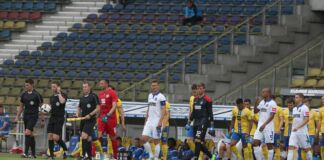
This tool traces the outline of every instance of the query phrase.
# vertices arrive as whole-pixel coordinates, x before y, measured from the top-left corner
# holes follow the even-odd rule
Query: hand
[[[162,122],[161,121],[159,122],[157,127],[160,128],[162,127]]]
[[[85,116],[85,119],[90,119],[91,118],[90,114],[89,114]]]
[[[296,132],[298,129],[297,128],[293,128],[293,132]]]
[[[122,124],[122,129],[125,134],[126,132],[126,128],[125,124]]]
[[[60,94],[61,94],[61,88],[59,87],[57,87],[57,93]]]
[[[212,128],[209,128],[208,133],[210,135],[214,137],[215,137],[215,130],[212,126]]]
[[[44,128],[45,124],[45,120],[41,120],[40,124],[41,128]]]
[[[185,129],[188,130],[190,130],[191,126],[190,127],[190,123],[189,123],[185,125]]]
[[[281,134],[280,131],[274,133],[280,135]]]
[[[109,112],[106,116],[102,117],[102,119],[101,119],[103,123],[106,123],[107,122],[111,115]]]
[[[262,133],[265,128],[265,125],[262,125],[259,129],[260,133],[261,131]]]

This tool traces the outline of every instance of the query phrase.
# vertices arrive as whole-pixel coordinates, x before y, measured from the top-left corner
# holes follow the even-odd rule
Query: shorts
[[[288,148],[289,146],[289,142],[290,136],[284,136],[284,144],[285,148]]]
[[[304,149],[309,148],[311,147],[309,137],[310,136],[306,133],[300,133],[292,132],[290,136],[289,142],[289,146],[292,146]]]
[[[275,132],[274,137],[274,146],[276,147],[280,147],[281,141],[281,135],[280,134],[276,134]]]
[[[243,145],[247,144],[248,142],[249,136],[248,138],[247,134],[234,132],[231,137],[231,139],[237,141],[237,143],[240,139],[241,140]]]
[[[64,123],[64,118],[57,118],[51,117],[49,120],[47,127],[47,133],[51,133],[61,136],[62,132],[62,128]]]
[[[194,136],[194,132],[193,127],[191,124],[189,130],[187,130],[186,135],[188,138],[193,138]]]
[[[254,139],[261,141],[264,141],[264,143],[269,144],[273,144],[274,142],[274,131],[272,130],[263,130],[263,132],[260,132],[259,129],[258,127],[254,135]]]
[[[322,139],[320,142],[320,146],[324,146],[324,133],[321,133]]]
[[[113,137],[116,136],[117,121],[113,119],[109,119],[106,123],[102,122],[100,116],[97,121],[98,127],[98,131],[103,133],[107,133],[108,135]]]
[[[250,135],[248,139],[247,138],[247,143],[250,144],[252,144],[253,143],[254,135]]]
[[[162,131],[161,140],[163,143],[167,143],[169,131],[169,126],[167,126],[163,128]]]
[[[156,127],[158,126],[156,125],[154,125],[150,123],[146,123],[143,129],[142,135],[150,137],[154,139],[160,139],[161,137],[161,129]]]
[[[38,120],[38,114],[36,115],[30,116],[24,115],[23,119],[24,123],[25,129],[27,129],[31,131],[33,131],[34,128]]]
[[[94,130],[94,126],[96,123],[95,119],[88,119],[90,120],[82,121],[81,120],[80,127],[80,131],[85,133],[90,136],[91,136]]]
[[[197,125],[199,126],[195,126],[193,127],[194,131],[194,139],[198,139],[202,141],[206,140],[205,139],[206,134],[207,130],[207,126],[209,125]]]
[[[309,135],[309,139],[311,147],[314,143],[315,139],[315,135]]]

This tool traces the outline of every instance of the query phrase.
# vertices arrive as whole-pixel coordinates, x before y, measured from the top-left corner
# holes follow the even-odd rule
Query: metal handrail
[[[126,91],[133,89],[137,86],[138,86],[147,81],[151,79],[154,75],[158,75],[164,72],[178,64],[179,64],[185,61],[185,59],[190,57],[198,53],[199,53],[205,48],[211,45],[219,40],[219,39],[231,34],[234,30],[244,25],[248,25],[249,27],[249,22],[254,18],[258,16],[263,15],[262,25],[263,29],[263,34],[265,31],[265,19],[266,11],[271,8],[279,4],[278,16],[281,16],[281,8],[281,4],[282,0],[278,0],[274,2],[265,6],[262,10],[251,16],[247,18],[247,19],[231,28],[223,33],[217,37],[216,37],[211,41],[201,46],[200,47],[189,54],[184,56],[175,62],[168,65],[159,71],[153,74],[151,74],[146,78],[138,82],[133,84],[129,87],[120,92],[120,95],[124,95]],[[248,35],[249,31],[247,28],[247,33]],[[282,18],[278,18],[279,20]],[[280,21],[277,22],[280,23]]]
[[[219,97],[219,99],[225,98],[226,100],[227,96],[229,96],[241,90],[245,87],[250,85],[262,79],[266,76],[276,71],[276,69],[280,68],[287,65],[300,57],[305,55],[310,51],[319,46],[323,45],[324,48],[324,41],[323,39],[324,33],[322,34],[316,38],[309,44],[296,51],[295,52],[295,53],[288,56],[273,65],[273,67],[269,68],[253,77],[253,78],[249,80],[243,85],[242,85],[234,90],[230,91]]]

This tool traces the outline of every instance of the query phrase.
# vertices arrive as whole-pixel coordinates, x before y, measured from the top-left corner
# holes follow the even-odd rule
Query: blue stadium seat
[[[119,20],[119,19],[123,21],[130,21],[132,18],[132,16],[128,14],[125,14],[117,18],[115,18],[115,21]]]
[[[152,70],[158,71],[162,69],[162,64],[161,63],[157,63],[152,65]]]
[[[19,52],[19,56],[20,56],[24,57],[29,56],[29,51],[28,50],[24,50]]]
[[[165,15],[159,15],[157,18],[157,22],[160,23],[164,23],[168,21],[168,17]]]
[[[101,12],[109,12],[112,8],[113,7],[109,4],[107,4],[103,6],[101,10]]]
[[[64,77],[65,76],[65,72],[61,70],[57,71],[56,71],[54,76],[57,77]]]
[[[50,57],[51,56],[51,52],[49,51],[43,51],[42,54],[43,57]]]
[[[80,68],[81,66],[81,62],[79,61],[76,61],[72,62],[73,63],[69,66],[75,68]]]
[[[97,50],[107,50],[109,47],[110,46],[106,43],[100,43],[102,44],[98,45]]]
[[[138,30],[142,27],[138,24],[134,24],[130,26],[130,29],[134,31]]]
[[[92,66],[92,62],[86,61],[88,62],[84,62],[81,66],[83,68],[91,68]]]
[[[42,67],[42,68],[47,66],[48,62],[46,61],[45,61],[41,60],[43,61],[38,61],[37,65],[38,67]]]
[[[237,7],[233,7],[231,13],[231,14],[238,15],[242,13],[244,9],[240,6],[235,6]]]
[[[179,31],[184,32],[188,32],[189,31],[189,27],[187,26],[180,26],[179,29]]]
[[[89,30],[91,30],[95,28],[95,25],[91,23],[88,23],[84,25],[84,29]]]
[[[132,57],[133,60],[138,61],[142,61],[144,58],[143,54],[137,53],[139,54],[134,54]]]
[[[146,79],[146,74],[142,73],[138,73],[135,77],[135,79],[140,80],[144,79],[145,77]]]
[[[109,58],[109,54],[107,53],[100,53],[98,56],[99,59],[104,59],[104,60]]]
[[[95,68],[100,69],[104,67],[104,63],[100,62],[95,63],[93,64],[93,68]]]
[[[66,75],[68,78],[74,78],[78,75],[77,74],[76,72],[72,70],[73,71],[68,71]]]
[[[132,50],[133,46],[133,44],[131,43],[126,43],[120,47],[122,48],[121,49],[126,50],[129,51],[127,50]]]
[[[113,31],[117,29],[117,24],[113,23],[111,23],[107,25],[107,29],[111,31]]]
[[[201,26],[199,25],[195,25],[191,27],[191,31],[196,32],[202,31],[201,30]]]
[[[151,5],[151,6],[146,8],[146,12],[149,13],[154,13],[158,10],[159,6],[157,5]]]
[[[119,43],[114,43],[111,45],[111,49],[118,50],[121,48],[121,44]]]
[[[98,21],[103,22],[107,20],[108,18],[108,14],[103,13],[105,14],[100,14],[98,17]]]
[[[87,41],[89,38],[90,34],[88,32],[84,32],[80,34],[78,40],[83,41]]]
[[[91,71],[89,75],[89,78],[98,78],[100,74],[98,71]]]
[[[78,75],[80,78],[87,78],[88,76],[88,72],[84,71],[80,71]]]
[[[12,6],[12,2],[4,2],[0,4],[0,9],[3,10],[10,10]]]
[[[41,44],[41,47],[45,49],[45,50],[49,49],[52,45],[52,43],[50,42],[45,42]]]
[[[192,52],[193,50],[193,46],[189,44],[190,45],[183,46],[182,50],[184,51],[182,52]]]
[[[130,42],[136,40],[136,34],[134,33],[132,33],[127,36],[126,37],[125,41],[128,42]]]
[[[155,16],[153,15],[147,15],[143,17],[143,22],[146,23],[153,23],[155,20]]]
[[[122,54],[119,58],[122,60],[126,60],[126,61],[130,59],[131,58],[131,54],[125,53],[126,54]]]
[[[124,70],[127,69],[127,63],[120,63],[116,65],[116,69],[120,70]]]
[[[57,34],[56,39],[57,40],[62,40],[60,41],[65,40],[66,40],[68,35],[66,32],[61,32]]]
[[[159,46],[157,50],[157,51],[162,53],[167,51],[168,50],[170,46],[167,44],[163,44]]]
[[[101,74],[102,76],[102,78],[107,79],[111,78],[111,73],[109,72],[105,72]]]
[[[54,75],[52,70],[47,70],[44,72],[44,76],[47,77],[52,77]]]
[[[56,61],[51,61],[46,65],[49,67],[54,68],[58,67],[58,62]]]
[[[124,75],[124,79],[129,80],[129,81],[133,79],[134,79],[135,76],[134,73],[127,73]]]
[[[55,42],[51,48],[57,50],[62,48],[63,47],[63,43],[60,41],[56,41],[58,42]],[[48,48],[50,48],[49,46]],[[45,49],[46,49],[46,48],[45,47]]]
[[[151,66],[150,68],[150,64],[146,63],[145,63],[141,65],[139,69],[143,71],[150,70]]]
[[[128,67],[128,69],[134,71],[139,69],[139,67],[140,69],[139,64],[135,63],[131,63]]]
[[[144,60],[148,61],[152,61],[154,59],[154,55],[150,54],[149,54],[145,56],[144,55]]]
[[[127,24],[123,24],[119,25],[119,30],[121,31],[125,31],[129,29],[129,25]]]
[[[25,65],[28,67],[32,67],[36,65],[36,60],[29,60],[25,62]]]
[[[97,42],[92,42],[90,43],[86,46],[87,51],[88,50],[92,50],[91,51],[96,49],[97,47]]]
[[[185,37],[184,42],[189,43],[194,43],[197,39],[196,35],[189,35]]]
[[[150,38],[149,37],[147,34],[139,34],[136,39],[137,39],[137,41],[145,42],[146,41]]]
[[[165,54],[158,54],[158,55],[154,57],[153,61],[160,63],[164,62],[164,60],[165,62],[167,58]]]
[[[104,30],[106,26],[104,23],[97,23],[95,27],[97,30]]]
[[[10,73],[10,75],[15,76],[22,74],[21,73],[19,69],[12,69]]]
[[[43,2],[38,2],[34,4],[33,9],[35,11],[44,11],[45,10],[45,6]]]
[[[166,42],[170,42],[171,41],[173,37],[172,36],[168,34],[163,34],[165,35],[161,36],[161,42],[166,43]]]
[[[36,51],[32,51],[30,55],[33,57],[39,57],[43,54],[39,51],[37,49]]]
[[[33,2],[25,2],[23,5],[23,10],[32,10],[33,8]]]
[[[75,45],[75,49],[77,49],[82,50],[86,48],[86,43],[84,42],[79,42]],[[67,49],[69,49],[68,47]]]
[[[174,54],[170,54],[172,55],[167,56],[167,62],[174,62],[178,60],[178,55]]]
[[[101,34],[99,33],[94,33],[90,35],[88,39],[88,40],[93,41],[99,41],[101,38]]]
[[[72,25],[72,29],[76,30],[80,30],[82,28],[82,24],[80,23],[75,23]]]
[[[148,41],[151,42],[159,42],[161,38],[160,35],[150,35]]]
[[[67,38],[68,41],[74,41],[78,39],[79,38],[79,34],[74,32],[72,33],[70,33]]]
[[[35,71],[31,74],[34,76],[38,77],[42,76],[42,71],[40,70],[33,70]]]
[[[150,24],[145,24],[142,28],[142,30],[148,32],[152,30],[153,28],[154,27]]]
[[[116,67],[115,68],[115,63],[108,63],[105,65],[105,69],[106,68],[110,70],[114,70]]]
[[[15,63],[14,60],[10,59],[6,59],[3,63],[5,65],[13,65]]]
[[[68,61],[63,61],[59,63],[58,66],[62,68],[66,68],[70,66],[70,62]]]
[[[112,78],[118,80],[123,79],[124,78],[122,73],[116,73],[114,74],[113,74]]]
[[[45,11],[51,12],[56,10],[56,3],[52,3],[54,2],[51,3],[47,3],[45,6]]]
[[[12,10],[22,10],[23,5],[22,2],[16,2],[11,4],[13,5],[11,6]]]

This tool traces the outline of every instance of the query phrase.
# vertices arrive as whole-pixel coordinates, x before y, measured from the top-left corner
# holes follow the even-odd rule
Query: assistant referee
[[[23,116],[23,120],[25,128],[25,148],[24,153],[21,158],[36,158],[35,143],[35,139],[33,133],[33,129],[35,126],[38,120],[39,112],[39,108],[42,104],[43,103],[43,99],[41,95],[34,89],[33,84],[34,86],[34,81],[31,79],[27,79],[25,82],[24,89],[25,87],[25,91],[21,96],[20,101],[21,103],[18,109],[17,116],[16,114],[15,122],[18,122],[22,112],[24,112]],[[43,115],[41,112],[41,127],[44,127],[45,121],[44,113]],[[32,154],[29,156],[28,152],[30,147],[31,148]]]
[[[84,159],[87,152],[88,157],[87,159],[91,160],[92,158],[92,152],[91,135],[94,131],[94,127],[96,123],[96,116],[97,114],[100,110],[99,105],[99,101],[98,97],[95,93],[91,92],[91,88],[89,83],[85,81],[84,83],[83,81],[83,93],[84,95],[80,98],[79,107],[78,107],[76,116],[79,117],[81,116],[86,118],[85,120],[81,121],[80,128],[81,132],[82,144],[82,156]]]

